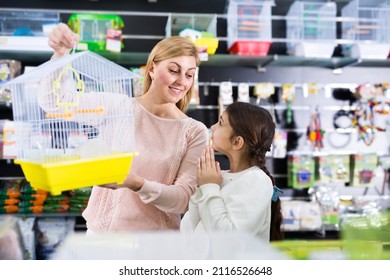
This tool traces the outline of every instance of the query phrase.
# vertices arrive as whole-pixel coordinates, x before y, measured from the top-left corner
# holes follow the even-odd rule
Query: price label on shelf
[[[111,29],[107,29],[107,33],[106,48],[107,51],[120,52],[121,50],[122,35],[122,31],[120,30]]]

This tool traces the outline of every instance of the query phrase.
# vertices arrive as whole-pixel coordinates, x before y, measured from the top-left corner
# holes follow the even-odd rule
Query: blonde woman
[[[187,116],[185,112],[191,98],[196,70],[200,62],[196,48],[190,40],[176,36],[162,39],[152,50],[147,61],[145,74],[144,95],[131,99],[130,106],[133,106],[136,149],[141,154],[134,158],[131,170],[122,186],[114,184],[94,187],[87,207],[82,214],[86,221],[88,233],[96,233],[118,231],[137,231],[178,230],[180,223],[180,217],[187,209],[190,196],[194,193],[196,182],[196,162],[203,149],[207,146],[208,132],[204,124]],[[49,44],[54,50],[53,58],[61,57],[73,47],[78,40],[78,36],[72,32],[66,24],[60,24],[54,29],[49,38]]]

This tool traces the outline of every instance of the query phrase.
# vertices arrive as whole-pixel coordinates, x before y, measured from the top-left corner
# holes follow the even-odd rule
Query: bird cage
[[[71,15],[68,20],[68,24],[72,31],[80,35],[80,40],[76,46],[78,50],[90,50],[96,52],[100,52],[104,51],[109,50],[113,47],[119,52],[124,47],[121,41],[121,36],[124,25],[123,19],[119,15],[111,14],[80,14],[76,13]],[[115,30],[119,32],[113,32],[117,34],[119,47],[111,46],[107,44],[109,38],[108,33],[109,30]]]
[[[268,54],[272,39],[272,27],[271,8],[274,4],[274,2],[269,0],[229,0],[227,12],[227,43],[229,53],[233,54],[244,55],[265,56]]]
[[[335,2],[318,3],[298,1],[295,1],[290,7],[286,17],[288,17],[286,23],[287,29],[286,36],[288,40],[287,45],[287,50],[290,55],[308,57],[330,58],[333,54],[336,43],[336,15],[337,11]]]
[[[6,9],[0,10],[0,36],[46,36],[50,33],[52,25],[57,25],[60,21],[60,15],[58,12],[40,11]]]
[[[135,149],[135,143],[132,106],[132,80],[134,75],[128,70],[90,51],[85,51],[49,61],[30,71],[14,79],[6,84],[12,95],[12,104],[17,152],[15,163],[20,164],[26,178],[33,188],[50,191],[54,195],[59,194],[63,191],[95,185],[111,183],[123,183],[130,169]]]
[[[217,14],[169,14],[166,26],[166,31],[165,33],[166,37],[177,35],[185,37],[191,38],[200,51],[200,53],[204,47],[207,54],[211,55],[215,54],[218,47],[219,41],[217,37]]]
[[[351,42],[346,43],[341,47],[344,55],[357,58],[378,59],[387,59],[390,48],[390,0],[355,0],[352,1],[342,8],[341,13],[343,19],[342,26],[342,38]]]

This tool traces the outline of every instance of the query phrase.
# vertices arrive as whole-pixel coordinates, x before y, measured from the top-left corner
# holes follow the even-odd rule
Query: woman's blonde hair
[[[191,56],[195,57],[196,61],[196,66],[199,67],[200,61],[196,47],[190,39],[178,36],[171,36],[173,37],[168,37],[158,42],[152,50],[148,58],[145,70],[145,75],[143,93],[145,94],[149,90],[152,81],[149,73],[153,66],[153,62],[159,62],[168,59],[181,56]],[[188,106],[191,99],[194,88],[194,82],[183,98],[176,103],[177,107],[182,111],[185,112]]]

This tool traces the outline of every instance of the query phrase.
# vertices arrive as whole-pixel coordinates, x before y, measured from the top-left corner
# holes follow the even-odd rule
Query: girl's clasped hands
[[[203,153],[199,159],[198,160],[198,165],[197,182],[198,186],[200,186],[209,183],[214,183],[219,185],[220,186],[222,182],[222,178],[220,165],[219,162],[215,161],[214,150],[210,147],[204,149]]]

